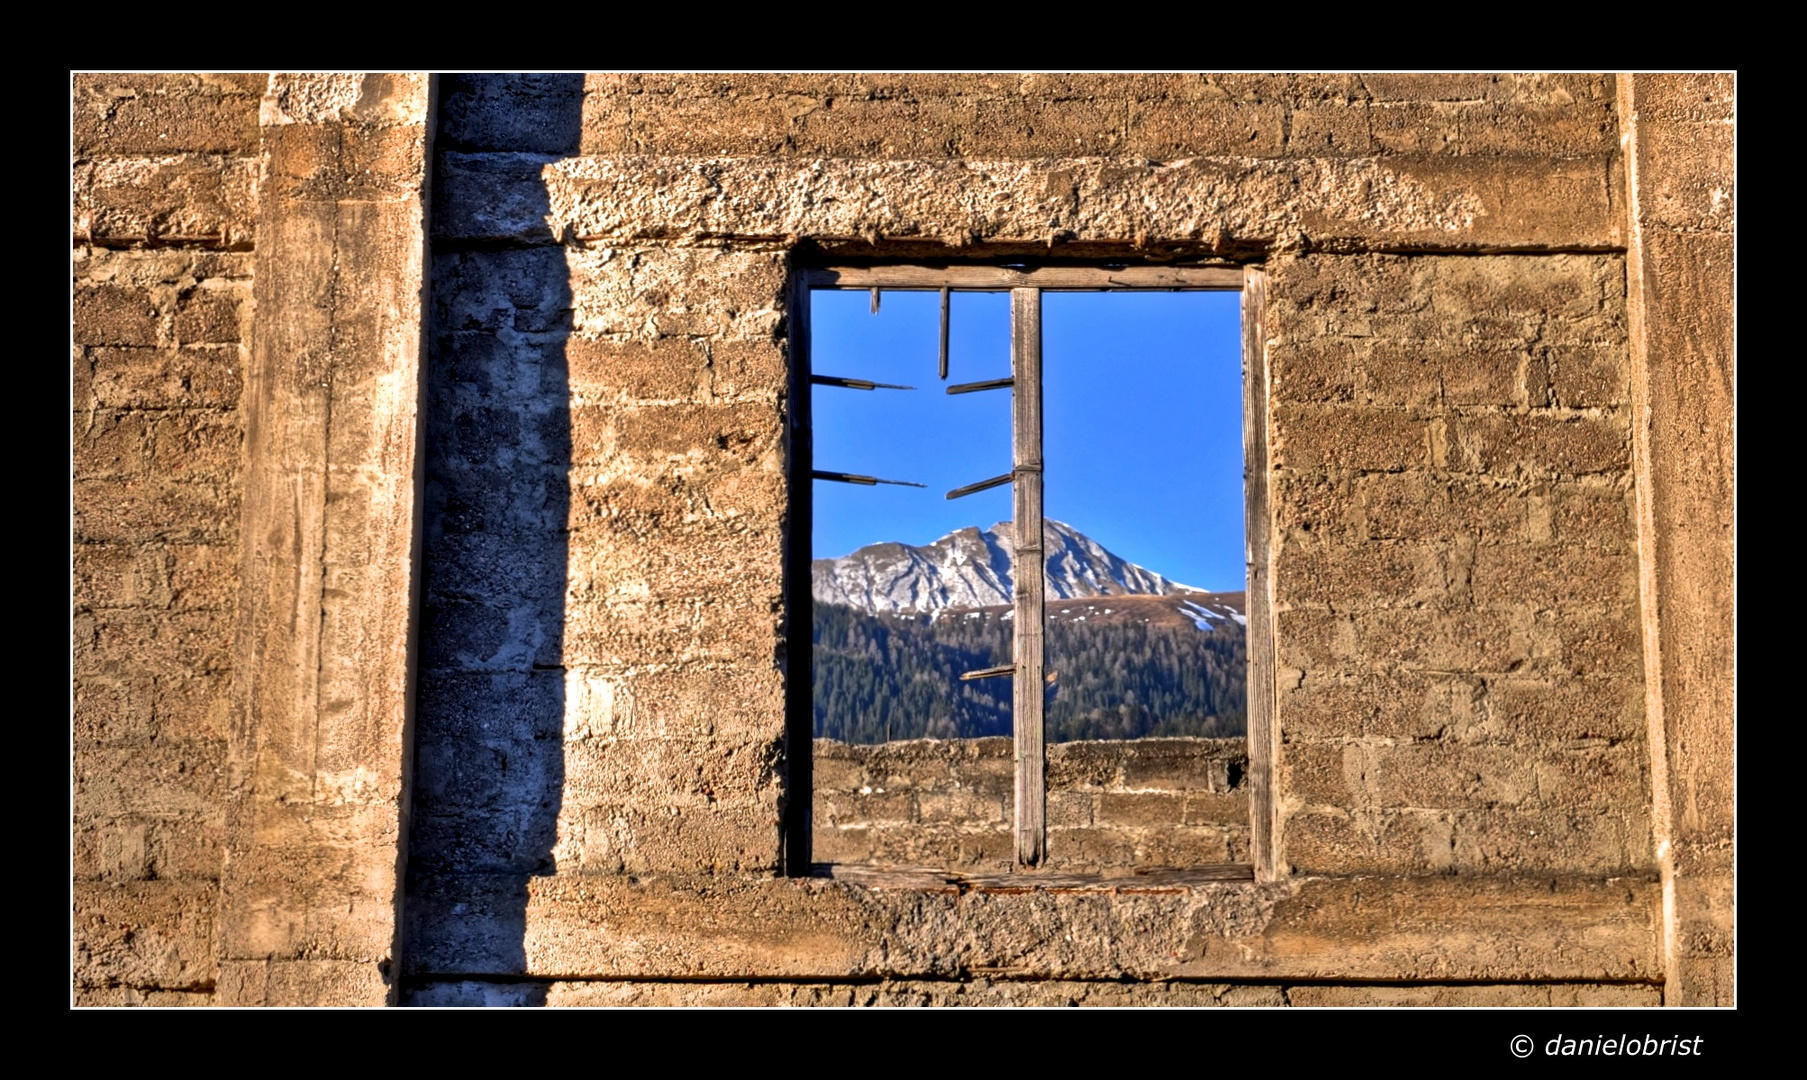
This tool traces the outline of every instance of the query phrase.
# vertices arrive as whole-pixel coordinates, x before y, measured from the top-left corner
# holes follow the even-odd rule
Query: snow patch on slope
[[[946,608],[969,608],[1011,603],[1014,589],[1014,546],[1009,522],[1001,522],[988,529],[962,528],[922,547],[892,542],[870,545],[841,558],[816,560],[812,564],[812,592],[816,603],[841,604],[869,612],[934,612]],[[1054,600],[1126,594],[1160,595],[1196,590],[1122,559],[1065,523],[1046,520],[1043,538],[1047,569],[1047,598]]]

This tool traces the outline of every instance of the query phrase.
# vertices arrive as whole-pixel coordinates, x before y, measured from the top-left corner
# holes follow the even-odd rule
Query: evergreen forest
[[[965,738],[1011,734],[1011,678],[1005,677],[960,682],[961,673],[1010,663],[1011,623],[989,615],[873,615],[843,606],[817,604],[814,611],[813,693],[816,737],[863,744],[914,738]],[[1246,734],[1246,635],[1243,626],[1227,620],[1211,630],[1139,622],[1093,623],[1049,620],[1045,661],[1052,677],[1045,719],[1048,741],[1186,736],[1226,737]]]

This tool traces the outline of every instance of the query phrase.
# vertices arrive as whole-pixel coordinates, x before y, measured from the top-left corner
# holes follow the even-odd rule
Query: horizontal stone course
[[[1136,983],[1032,980],[1021,982],[976,978],[967,980],[885,980],[875,983],[815,983],[739,981],[675,983],[655,981],[578,980],[561,982],[421,981],[407,989],[403,1003],[415,1007],[492,1007],[503,1006],[696,1008],[701,1007],[1043,1007],[1340,1007],[1655,1007],[1661,1004],[1661,988],[1647,983],[1555,983],[1344,987],[1194,982]]]
[[[73,150],[79,156],[98,154],[248,153],[257,151],[260,138],[258,115],[263,76],[248,74],[216,76],[77,75],[74,87]]]

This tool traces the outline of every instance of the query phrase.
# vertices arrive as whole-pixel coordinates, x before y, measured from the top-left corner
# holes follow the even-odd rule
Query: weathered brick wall
[[[777,76],[465,78],[446,85],[438,157],[428,606],[410,931],[413,1000],[476,1000],[461,973],[485,976],[481,997],[516,994],[495,977],[584,975],[595,989],[536,980],[517,991],[536,1001],[587,1000],[619,977],[941,973],[1013,954],[1012,970],[1204,979],[1213,971],[1280,971],[1239,967],[1299,924],[1280,894],[1213,891],[1119,903],[1051,895],[1023,903],[1040,936],[1019,944],[976,908],[828,883],[773,893],[782,789],[785,303],[790,251],[815,257],[1210,256],[1260,260],[1268,269],[1275,608],[1280,622],[1280,850],[1295,884],[1317,874],[1459,875],[1450,909],[1473,929],[1436,943],[1300,964],[1397,980],[1493,970],[1494,931],[1478,929],[1515,874],[1648,875],[1652,867],[1633,552],[1620,161],[1612,79],[1597,77]],[[987,864],[1003,812],[1000,764],[974,743],[945,785],[878,761],[906,750],[823,751],[818,856]],[[1117,774],[1050,808],[1076,837],[1167,861],[1194,797],[1240,803],[1243,791],[1136,792]],[[1592,971],[1648,979],[1648,885],[1561,900],[1557,920],[1607,918],[1629,952],[1602,951]],[[1142,919],[1223,923],[1245,960],[1189,943],[1160,954]],[[1569,1000],[1593,977],[1548,967],[1498,994]],[[1203,824],[1215,860],[1248,858],[1246,824]],[[1379,933],[1317,914],[1310,945]],[[912,788],[881,826],[877,771]],[[942,802],[974,811],[963,825],[930,823]],[[1120,941],[1117,951],[1060,951],[1073,939]],[[1175,829],[1144,817],[1178,805]]]
[[[1049,866],[1060,872],[1248,863],[1250,822],[1244,739],[1173,739],[1052,743],[1047,749]],[[1012,741],[1008,737],[958,740],[913,740],[870,746],[815,740],[813,857],[819,862],[896,864],[959,871],[1009,869],[1014,860],[1011,806],[1014,777]]]
[[[242,433],[239,408],[247,340],[262,76],[77,76],[73,104],[74,211],[73,486],[75,993],[81,1003],[191,1004],[209,1001],[215,980],[215,926],[224,816],[222,776],[230,705],[237,575]]]
[[[430,262],[419,260],[427,80],[374,75],[296,76],[263,76],[78,77],[74,87],[74,990],[87,1003],[236,1001],[522,1003],[1640,1004],[1731,1000],[1730,766],[1730,632],[1730,420],[1729,89],[1722,82],[1588,76],[483,76],[440,81]],[[795,267],[816,259],[1220,259],[1264,267],[1277,684],[1277,881],[908,886],[779,877],[784,782],[787,292]],[[822,754],[821,849],[884,832],[861,791],[913,778],[901,846],[842,853],[986,862],[1001,803],[999,763],[979,745],[934,748],[951,788],[880,760],[910,748]],[[1245,780],[1194,790],[1133,778],[1140,749],[1086,765],[1050,808],[1081,850],[1203,862],[1176,837],[1246,861]],[[990,817],[967,839],[934,848],[927,818],[978,799]],[[426,526],[424,603],[412,620],[407,550],[418,511]],[[395,868],[407,866],[405,952],[394,968]],[[429,339],[423,420],[415,422],[416,328]],[[413,437],[424,428],[425,494],[415,497]],[[404,716],[407,671],[419,673],[415,729]]]
[[[777,868],[782,682],[776,663],[781,589],[783,466],[779,401],[787,372],[778,329],[787,266],[783,255],[656,247],[624,251],[553,246],[545,235],[497,243],[481,226],[493,195],[444,182],[435,216],[432,346],[429,368],[426,587],[410,903],[413,936],[467,941],[472,963],[520,969],[526,878],[551,873],[679,871],[771,873]],[[520,169],[516,149],[575,150],[582,100],[571,80],[466,77],[446,82],[439,150],[475,168]],[[507,210],[544,221],[548,198],[543,188]]]
[[[1647,751],[1644,742],[1632,496],[1623,259],[1614,254],[1457,257],[1310,257],[1271,264],[1269,317],[1276,627],[1280,672],[1282,851],[1298,872],[1646,871],[1653,868]]]

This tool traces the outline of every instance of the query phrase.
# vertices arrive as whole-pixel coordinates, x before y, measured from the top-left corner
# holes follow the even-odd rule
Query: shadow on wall
[[[552,874],[564,779],[565,672],[563,662],[571,447],[567,358],[573,303],[565,254],[549,237],[502,246],[470,243],[440,231],[443,223],[468,218],[454,201],[483,198],[482,191],[434,191],[427,437],[425,572],[412,826],[409,842],[403,999],[408,1004],[544,1004],[544,986],[517,981],[526,968],[526,911],[530,878]],[[583,76],[443,76],[435,169],[447,154],[492,155],[498,171],[537,170],[544,159],[578,153]]]

